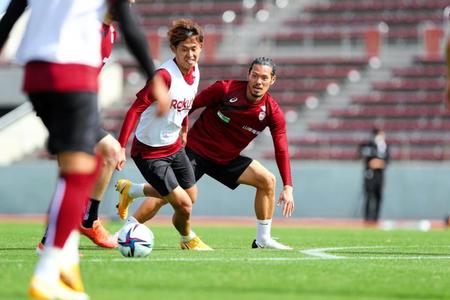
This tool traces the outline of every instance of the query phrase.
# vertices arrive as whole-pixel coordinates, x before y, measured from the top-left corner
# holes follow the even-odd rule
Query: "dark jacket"
[[[389,161],[390,157],[389,147],[386,142],[386,147],[383,152],[383,150],[380,146],[380,149],[375,142],[375,141],[372,140],[365,143],[360,144],[359,147],[359,152],[360,156],[364,161],[366,170],[367,168],[368,170],[370,160],[377,158],[385,161],[386,165]]]

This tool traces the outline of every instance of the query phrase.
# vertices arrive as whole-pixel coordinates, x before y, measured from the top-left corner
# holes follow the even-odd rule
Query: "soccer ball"
[[[126,257],[145,257],[149,255],[152,251],[154,243],[154,236],[151,230],[146,226],[142,224],[138,223],[130,223],[121,228],[119,232],[118,239],[118,248],[121,254]]]

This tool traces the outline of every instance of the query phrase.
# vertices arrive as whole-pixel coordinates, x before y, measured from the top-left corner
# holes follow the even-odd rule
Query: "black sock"
[[[86,209],[82,224],[84,228],[92,228],[94,221],[98,219],[98,212],[100,201],[95,199],[90,199],[90,200]]]
[[[46,241],[47,235],[48,227],[46,227],[45,232],[41,240],[41,242],[44,246]]]

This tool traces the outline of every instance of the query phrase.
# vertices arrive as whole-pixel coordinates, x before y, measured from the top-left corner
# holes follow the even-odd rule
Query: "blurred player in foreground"
[[[257,229],[256,238],[252,244],[252,248],[266,248],[288,250],[293,249],[276,241],[271,236],[271,225],[274,212],[275,192],[276,183],[274,175],[257,161],[245,156],[240,155],[241,151],[268,126],[271,132],[275,150],[275,157],[283,182],[283,189],[278,199],[277,205],[283,204],[282,214],[287,217],[291,216],[294,210],[293,190],[284,115],[277,103],[268,92],[269,88],[276,82],[276,67],[272,60],[264,57],[256,58],[251,64],[248,73],[248,81],[229,80],[216,82],[196,96],[191,112],[199,108],[206,107],[188,134],[186,152],[194,169],[196,181],[207,174],[233,190],[242,183],[256,188],[255,204],[255,210],[257,221]],[[133,216],[141,223],[151,219],[164,204],[168,203],[163,199],[152,198],[147,200],[139,207]],[[131,199],[127,204],[134,198],[149,196],[141,190],[149,187],[131,183],[127,197]]]
[[[203,32],[200,26],[188,19],[176,20],[168,33],[170,47],[175,56],[161,65],[157,71],[158,75],[163,78],[169,90],[169,94],[172,100],[170,110],[166,117],[162,118],[155,115],[154,98],[147,85],[137,94],[137,98],[129,110],[124,121],[119,138],[120,145],[125,148],[130,135],[137,123],[135,135],[131,151],[131,155],[141,173],[149,184],[134,186],[127,180],[119,180],[115,188],[120,194],[118,208],[119,217],[123,220],[127,218],[129,203],[136,197],[150,196],[162,198],[165,203],[170,203],[174,210],[173,223],[181,236],[180,248],[196,250],[211,250],[191,229],[190,220],[192,205],[197,196],[197,190],[194,173],[184,149],[188,123],[188,114],[197,91],[200,77],[198,62],[203,44]],[[135,218],[129,218],[127,222],[136,222]]]
[[[90,198],[87,204],[79,229],[82,234],[86,236],[99,246],[106,248],[117,248],[117,237],[111,235],[104,227],[98,217],[99,207],[111,179],[114,169],[121,171],[126,158],[124,148],[123,150],[118,142],[111,134],[100,128],[97,137],[97,142],[95,150],[96,153],[101,153],[103,158],[103,163],[100,170],[100,173],[96,181]],[[101,47],[102,64],[104,65],[110,56],[116,39],[117,33],[113,23],[113,17],[112,12],[108,10],[104,18],[101,31],[102,36]],[[43,251],[48,232],[46,228],[45,233],[35,251],[39,254]],[[134,3],[134,0],[129,0],[130,3]]]
[[[37,264],[29,289],[29,295],[36,299],[89,299],[84,289],[79,270],[79,258],[78,249],[79,237],[78,228],[81,221],[83,209],[90,194],[97,176],[101,157],[100,153],[95,157],[94,148],[99,127],[99,119],[97,103],[98,77],[101,60],[100,48],[102,19],[106,11],[107,0],[80,1],[76,0],[50,0],[46,1],[30,0],[12,0],[0,22],[0,48],[3,46],[15,22],[29,5],[31,13],[26,30],[17,54],[17,59],[25,64],[24,81],[24,88],[37,114],[42,120],[49,132],[48,151],[57,155],[59,164],[59,176],[48,215],[48,233],[47,244]],[[109,2],[120,24],[125,40],[145,71],[147,77],[152,80],[154,73],[154,66],[147,52],[148,46],[145,38],[139,30],[126,0],[118,0]],[[163,85],[155,82],[154,97],[163,103],[168,103],[167,91]]]

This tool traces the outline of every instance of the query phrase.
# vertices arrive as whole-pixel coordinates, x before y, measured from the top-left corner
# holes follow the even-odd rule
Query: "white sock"
[[[79,251],[78,251],[80,235],[78,231],[77,230],[73,230],[66,241],[66,242],[63,248],[64,257],[64,261],[62,262],[64,266],[70,267],[79,263]]]
[[[64,258],[63,249],[50,246],[46,246],[38,262],[35,270],[34,275],[46,281],[51,283],[55,283],[59,280],[60,276],[60,263]]]
[[[185,236],[181,236],[182,242],[188,242],[190,241],[197,236],[193,231],[190,231],[189,235]]]
[[[129,216],[126,221],[125,224],[126,225],[133,223],[133,224],[138,223],[139,223],[136,218],[132,217],[134,216]]]
[[[256,241],[259,243],[266,244],[264,243],[270,239],[271,239],[271,229],[272,219],[269,219],[265,220],[257,220],[257,230]]]
[[[128,195],[133,198],[145,197],[144,190],[144,185],[146,184],[138,184],[132,183],[128,192]]]

